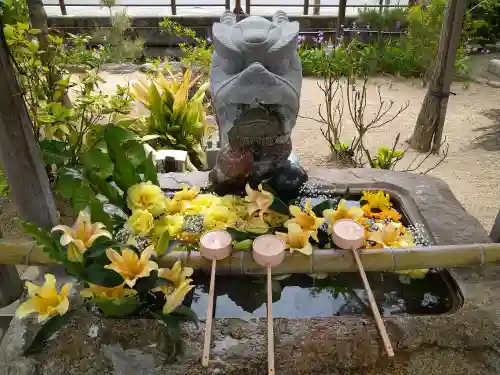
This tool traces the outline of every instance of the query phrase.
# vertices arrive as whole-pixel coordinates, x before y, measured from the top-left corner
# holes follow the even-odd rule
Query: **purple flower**
[[[480,52],[484,54],[488,54],[491,52],[487,49],[484,49]]]
[[[316,38],[315,36],[313,39],[313,40],[316,44],[320,44],[323,43],[324,39],[324,33],[323,31],[319,31]]]
[[[297,47],[299,50],[302,46],[302,44],[305,40],[306,39],[305,36],[301,35],[300,34],[297,38]]]
[[[209,37],[208,36],[206,40],[208,44],[211,44],[212,43],[212,39]]]

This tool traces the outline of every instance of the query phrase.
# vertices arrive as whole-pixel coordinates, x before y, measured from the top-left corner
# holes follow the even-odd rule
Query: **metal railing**
[[[241,0],[236,0],[236,5],[233,11],[237,13],[250,15],[252,6],[257,7],[263,7],[286,8],[295,7],[293,8],[303,7],[302,15],[309,15],[309,9],[313,7],[313,15],[319,15],[321,8],[340,8],[340,13],[342,13],[342,8],[348,7],[351,8],[391,8],[406,7],[406,5],[392,4],[387,4],[384,0],[380,0],[380,4],[346,4],[347,0],[340,0],[338,4],[317,4],[308,0],[304,0],[303,4],[269,3],[254,3],[250,0],[245,0],[245,11],[241,6]],[[224,1],[205,4],[201,3],[178,4],[176,0],[165,0],[165,3],[129,3],[125,2],[117,4],[115,6],[136,7],[170,7],[171,15],[177,15],[177,9],[181,7],[220,7],[224,6],[226,10],[231,10],[231,0],[224,0]],[[101,5],[94,3],[76,3],[66,4],[64,0],[59,0],[59,6],[62,15],[67,15],[67,7],[95,7]],[[44,4],[51,6],[56,4]]]

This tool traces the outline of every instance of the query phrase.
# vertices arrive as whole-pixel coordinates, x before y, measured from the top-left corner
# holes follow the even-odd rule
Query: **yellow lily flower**
[[[184,216],[178,213],[173,215],[167,215],[159,219],[154,221],[154,227],[152,233],[154,237],[160,237],[166,231],[168,231],[171,237],[179,235],[182,231],[184,224]]]
[[[246,204],[245,206],[245,201],[243,198],[233,195],[226,195],[221,198],[221,204],[228,208],[233,212],[239,217],[244,218],[247,213]]]
[[[359,207],[355,206],[348,209],[346,208],[347,202],[346,200],[342,199],[339,203],[336,210],[331,209],[327,209],[323,211],[323,215],[328,221],[328,232],[332,233],[333,229],[333,225],[338,221],[342,219],[349,219],[353,220],[358,221],[363,217],[364,213],[363,209]]]
[[[199,187],[194,186],[189,189],[186,185],[184,185],[181,191],[176,192],[174,195],[174,200],[182,201],[185,200],[193,200],[197,196],[200,191]]]
[[[142,183],[130,187],[127,192],[127,202],[128,206],[132,211],[139,210],[147,210],[154,216],[159,216],[166,212],[166,201],[164,193],[159,186],[155,185],[150,182]]]
[[[173,282],[175,286],[179,286],[183,282],[186,280],[193,281],[189,279],[193,274],[193,268],[187,267],[182,267],[181,261],[177,260],[173,266],[172,269],[166,268],[159,269],[158,274],[159,277],[168,279]]]
[[[56,279],[54,275],[50,274],[45,274],[45,283],[41,286],[34,285],[30,282],[26,282],[25,284],[27,288],[29,299],[20,305],[17,309],[15,314],[19,319],[33,313],[38,313],[38,323],[45,321],[50,318],[57,315],[63,315],[69,310],[69,304],[68,295],[73,285],[70,283],[64,284],[59,293],[56,288]]]
[[[149,260],[154,249],[150,248],[145,249],[141,254],[140,257],[133,251],[129,249],[123,249],[121,254],[112,249],[108,248],[106,251],[106,255],[111,262],[111,264],[105,266],[105,268],[114,270],[118,273],[125,279],[125,283],[131,288],[133,288],[138,279],[149,276],[152,271],[158,269],[158,263]]]
[[[404,226],[400,223],[390,222],[387,224],[378,224],[381,230],[373,232],[367,232],[366,240],[375,242],[378,246],[372,246],[370,247],[398,248],[402,248],[415,247],[414,239],[410,232],[404,228]]]
[[[275,232],[275,235],[286,243],[286,246],[292,254],[294,251],[298,251],[306,255],[312,255],[312,247],[309,241],[310,233],[306,231],[303,231],[299,224],[294,223],[290,223],[287,227],[288,233]]]
[[[262,184],[259,183],[258,190],[253,190],[247,183],[245,188],[247,195],[244,201],[248,202],[247,211],[249,217],[252,217],[255,212],[259,212],[259,214],[263,219],[263,215],[268,212],[269,207],[271,206],[274,198],[271,193],[262,189]]]
[[[382,191],[374,192],[367,191],[363,191],[361,201],[367,201],[368,206],[372,209],[387,210],[393,205],[390,201],[390,195],[386,194]]]
[[[137,294],[136,290],[128,288],[124,288],[125,283],[115,287],[105,287],[93,284],[89,284],[89,288],[86,288],[81,291],[80,294],[83,298],[93,298],[95,297],[107,299],[119,299],[117,298],[132,296]]]
[[[311,199],[307,199],[304,209],[306,209],[304,213],[299,207],[292,205],[289,208],[291,215],[292,213],[293,218],[288,220],[285,224],[286,227],[292,223],[298,224],[302,229],[302,230],[310,233],[312,238],[318,241],[317,235],[317,231],[320,226],[325,222],[325,218],[317,218],[315,214],[311,208]]]
[[[111,239],[112,237],[111,233],[104,229],[105,225],[99,222],[92,224],[91,222],[89,213],[81,210],[72,228],[64,225],[58,225],[53,228],[51,232],[62,231],[63,233],[60,239],[61,246],[74,245],[68,247],[68,259],[73,262],[81,262],[83,253],[91,246],[98,237],[105,237]]]
[[[168,314],[174,311],[181,305],[184,300],[186,296],[194,287],[191,283],[191,279],[186,279],[177,287],[170,293],[166,295],[166,302],[162,310],[163,314]]]
[[[154,220],[153,216],[149,211],[145,210],[135,210],[128,220],[128,226],[133,230],[134,234],[137,234],[141,236],[145,236],[149,234],[149,232],[153,229],[154,225]]]

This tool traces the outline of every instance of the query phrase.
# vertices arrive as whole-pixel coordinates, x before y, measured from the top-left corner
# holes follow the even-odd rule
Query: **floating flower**
[[[425,278],[425,277],[429,271],[429,269],[415,269],[413,270],[407,270],[395,271],[395,273],[409,277],[413,279],[420,279]]]
[[[367,204],[362,207],[365,217],[383,220],[389,219],[389,220],[397,222],[401,219],[401,214],[397,212],[394,208],[391,208],[385,209],[379,212],[372,212],[371,207]]]
[[[133,296],[137,294],[136,290],[124,287],[125,283],[115,287],[105,287],[93,284],[89,284],[89,288],[83,289],[80,293],[81,296],[85,298],[95,298],[112,299],[116,299],[124,297]]]
[[[141,236],[147,236],[154,227],[154,220],[153,216],[149,211],[145,210],[135,210],[131,216],[129,217],[128,222],[129,227],[133,230],[134,234],[137,234]]]
[[[363,191],[361,201],[366,201],[370,209],[377,209],[382,211],[387,210],[393,205],[390,201],[390,195],[386,194],[382,191],[375,192],[367,191]]]
[[[180,201],[187,200],[193,200],[197,196],[200,191],[200,188],[195,186],[189,188],[185,185],[184,184],[181,191],[176,192],[173,199],[176,200]]]
[[[272,210],[269,210],[264,216],[264,220],[272,227],[278,227],[284,225],[284,224],[289,218],[289,216],[284,214],[279,213]]]
[[[149,276],[152,271],[158,269],[157,263],[149,260],[152,254],[153,250],[152,248],[147,248],[141,253],[140,258],[133,250],[127,249],[123,249],[121,254],[112,249],[107,249],[106,254],[111,263],[111,264],[105,266],[105,268],[111,269],[117,272],[125,279],[125,283],[130,287],[133,288],[138,279]]]
[[[286,243],[286,247],[293,253],[293,251],[298,251],[306,255],[312,255],[312,247],[309,241],[310,233],[306,231],[303,231],[299,224],[294,223],[290,223],[287,227],[288,233],[275,232],[275,235]]]
[[[256,217],[254,214],[254,216],[245,221],[242,226],[241,230],[245,232],[248,232],[258,234],[264,234],[268,232],[270,228],[268,223],[258,215]]]
[[[25,283],[28,293],[29,299],[20,305],[15,313],[16,317],[21,318],[33,313],[37,313],[39,323],[57,315],[63,315],[69,310],[69,304],[68,295],[73,285],[70,283],[64,284],[59,293],[56,288],[56,279],[54,275],[50,274],[45,274],[45,282],[41,287],[28,282]]]
[[[159,277],[164,278],[169,280],[176,286],[180,286],[182,282],[187,280],[191,282],[193,280],[189,278],[193,275],[193,268],[187,267],[182,267],[181,261],[177,260],[173,266],[172,269],[166,268],[159,269],[158,274]]]
[[[183,214],[194,215],[199,215],[203,214],[206,210],[210,208],[221,204],[221,197],[211,194],[199,194],[193,200],[189,201],[183,201],[181,207],[181,211]]]
[[[379,230],[372,232],[368,232],[366,238],[369,241],[375,242],[378,246],[370,246],[373,247],[383,247],[406,248],[415,246],[413,237],[409,231],[405,229],[401,223],[390,222],[386,225],[378,223]]]
[[[129,188],[127,192],[127,202],[128,206],[132,211],[139,210],[147,210],[154,216],[160,216],[166,211],[166,202],[164,194],[159,186],[155,185],[150,182],[146,182],[135,185]]]
[[[288,220],[285,224],[285,227],[292,223],[298,224],[302,229],[302,230],[310,233],[312,238],[318,241],[317,235],[317,231],[320,226],[325,222],[325,218],[317,218],[315,214],[311,209],[311,199],[308,199],[305,204],[305,213],[299,207],[292,205],[289,208],[291,215],[292,213],[293,218]]]
[[[221,198],[221,202],[220,203],[228,208],[238,216],[243,218],[246,215],[247,211],[244,199],[240,197],[233,195],[226,195]]]
[[[327,209],[323,211],[323,215],[328,221],[328,232],[332,233],[333,229],[333,225],[338,221],[342,219],[349,219],[353,220],[358,221],[363,217],[364,212],[360,207],[354,206],[348,209],[347,208],[347,201],[343,199],[339,203],[336,210],[331,209]]]
[[[249,217],[252,217],[255,212],[258,212],[261,217],[267,212],[272,204],[274,197],[271,193],[262,189],[262,184],[259,184],[257,190],[252,189],[249,184],[246,184],[245,191],[246,189],[247,196],[245,197],[245,201],[248,202],[247,211]]]
[[[238,220],[238,217],[228,208],[224,206],[216,206],[207,210],[204,215],[204,229],[223,229],[231,225]]]
[[[161,237],[165,231],[168,231],[171,237],[174,237],[178,235],[182,232],[184,224],[184,216],[178,213],[173,215],[166,215],[161,218],[154,221],[154,227],[152,233],[154,237]]]
[[[85,211],[80,211],[77,219],[72,228],[64,225],[58,225],[53,228],[52,232],[60,231],[64,232],[60,239],[61,246],[68,246],[68,259],[73,262],[81,262],[83,257],[83,253],[91,246],[98,237],[105,237],[111,239],[112,237],[111,233],[104,229],[105,225],[99,222],[92,224],[91,222],[89,213]]]
[[[174,289],[169,293],[165,295],[166,299],[166,302],[162,310],[163,314],[168,314],[174,311],[181,305],[184,300],[186,296],[194,287],[189,279],[182,281],[179,286]]]

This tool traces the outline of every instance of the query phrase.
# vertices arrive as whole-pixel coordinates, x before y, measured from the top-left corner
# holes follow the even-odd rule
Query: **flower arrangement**
[[[185,320],[197,321],[196,314],[189,308],[186,299],[193,287],[193,269],[184,266],[178,261],[171,268],[161,268],[156,260],[167,252],[184,251],[197,251],[200,237],[209,230],[224,229],[232,235],[234,251],[249,251],[255,238],[263,234],[272,233],[282,239],[291,253],[307,256],[313,252],[334,247],[329,235],[335,222],[347,218],[360,222],[365,228],[364,249],[426,245],[415,228],[406,228],[401,221],[402,216],[393,206],[389,195],[381,191],[364,191],[358,200],[322,197],[318,200],[304,189],[297,200],[285,204],[271,188],[263,184],[253,187],[247,184],[244,194],[219,196],[194,186],[184,186],[178,191],[166,193],[160,188],[151,158],[145,154],[139,141],[121,130],[111,127],[104,130],[105,148],[93,152],[91,160],[98,160],[97,167],[91,168],[91,162],[79,169],[68,169],[61,176],[65,191],[80,210],[73,226],[58,225],[50,230],[41,229],[30,223],[22,222],[24,229],[50,257],[65,266],[67,273],[75,277],[75,282],[56,289],[56,278],[48,273],[42,286],[26,283],[28,298],[19,308],[17,314],[20,318],[35,313],[39,322],[44,324],[28,349],[33,350],[70,319],[73,313],[82,307],[105,317],[147,317],[157,319],[166,324],[169,337],[175,344],[180,341],[179,323]],[[418,270],[406,274],[420,278],[428,270]],[[74,302],[72,296],[78,290],[83,302]],[[314,198],[319,202],[313,206]]]

